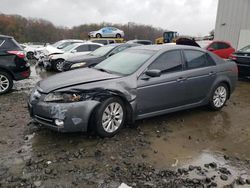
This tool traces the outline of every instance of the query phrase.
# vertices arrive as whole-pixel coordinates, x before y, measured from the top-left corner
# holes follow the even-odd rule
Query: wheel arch
[[[100,95],[97,100],[100,102],[99,105],[97,105],[91,110],[90,115],[88,121],[87,129],[88,131],[91,130],[91,125],[93,122],[94,112],[95,114],[96,109],[100,106],[102,102],[108,99],[108,98],[115,97],[119,98],[123,103],[125,107],[126,113],[126,120],[125,120],[128,125],[130,125],[134,123],[134,118],[133,113],[134,111],[131,105],[124,94],[118,91],[110,90],[104,90],[105,92]]]
[[[14,74],[9,70],[5,68],[1,67],[0,66],[0,71],[1,71],[5,72],[9,74],[14,81],[15,79]]]

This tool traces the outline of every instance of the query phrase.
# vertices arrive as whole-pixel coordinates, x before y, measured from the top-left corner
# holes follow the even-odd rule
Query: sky
[[[29,18],[42,18],[50,21],[57,26],[63,26],[70,27],[88,23],[100,23],[104,22],[125,24],[129,22],[134,22],[140,24],[145,24],[163,28],[164,29],[177,31],[181,34],[185,35],[200,36],[208,34],[215,26],[218,0],[0,0],[0,13],[9,14],[17,14]]]

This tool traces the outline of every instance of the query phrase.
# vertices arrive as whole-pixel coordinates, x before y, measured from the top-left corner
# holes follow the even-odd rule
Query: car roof
[[[194,50],[198,50],[206,52],[207,51],[201,48],[192,46],[184,45],[176,45],[172,44],[170,45],[142,45],[134,47],[133,48],[133,49],[142,50],[159,51],[173,50],[184,49]]]

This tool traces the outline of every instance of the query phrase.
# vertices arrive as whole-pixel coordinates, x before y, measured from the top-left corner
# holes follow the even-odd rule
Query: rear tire
[[[3,94],[7,93],[8,92],[12,89],[13,85],[13,81],[12,77],[9,73],[2,71],[0,71],[0,95]]]
[[[213,110],[217,111],[223,108],[223,107],[226,103],[229,97],[229,89],[227,85],[223,83],[221,83],[217,85],[214,89],[210,98],[209,105],[209,107]]]
[[[115,97],[111,97],[106,100],[98,107],[94,113],[93,120],[93,122],[95,126],[95,132],[101,137],[112,137],[119,132],[122,127],[123,127],[126,117],[126,111],[125,107],[123,103],[119,98]]]
[[[97,33],[96,36],[96,38],[102,38],[102,35],[99,33]]]

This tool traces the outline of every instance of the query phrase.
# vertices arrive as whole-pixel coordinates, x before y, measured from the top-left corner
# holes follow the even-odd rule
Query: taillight
[[[19,57],[20,58],[25,58],[25,54],[21,51],[7,51],[9,54],[13,54]]]

